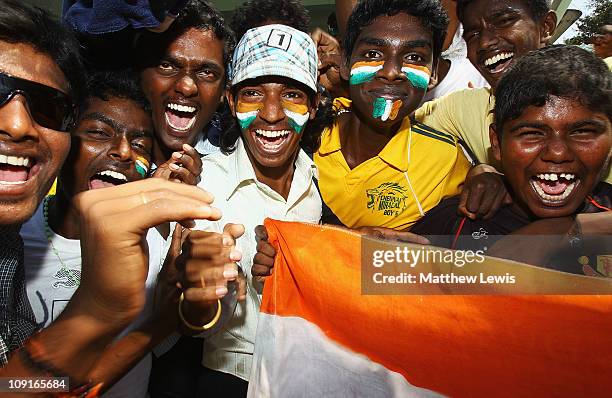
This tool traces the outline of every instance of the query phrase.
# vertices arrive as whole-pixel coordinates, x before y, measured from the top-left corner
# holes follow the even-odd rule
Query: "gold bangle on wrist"
[[[220,299],[217,299],[217,310],[215,315],[211,321],[204,325],[200,326],[192,324],[186,320],[183,314],[182,309],[182,304],[184,300],[184,293],[181,293],[179,300],[178,307],[178,314],[180,319],[185,326],[192,330],[199,331],[204,331],[209,329],[213,327],[219,320],[221,316],[222,309],[221,308],[221,303]]]

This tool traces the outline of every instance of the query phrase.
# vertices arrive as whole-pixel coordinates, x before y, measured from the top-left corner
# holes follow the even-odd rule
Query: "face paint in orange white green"
[[[136,171],[144,178],[145,178],[150,166],[148,160],[145,158],[141,156],[137,156],[135,163]]]
[[[431,71],[425,66],[416,65],[412,64],[404,63],[401,70],[406,76],[413,86],[420,89],[427,90],[429,83],[431,75]]]
[[[308,120],[310,115],[309,110],[307,106],[303,104],[297,104],[290,101],[282,100],[281,103],[284,112],[287,116],[289,120],[289,125],[297,134],[301,133]]]
[[[378,71],[382,69],[384,65],[384,61],[359,61],[354,64],[351,68],[349,84],[353,85],[362,84],[371,81],[375,76]]]
[[[262,102],[256,103],[246,103],[241,101],[237,101],[236,115],[238,119],[241,130],[247,130],[257,116],[258,112],[262,109],[264,104]]]

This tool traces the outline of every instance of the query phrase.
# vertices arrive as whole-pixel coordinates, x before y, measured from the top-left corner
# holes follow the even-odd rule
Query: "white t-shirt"
[[[213,205],[222,211],[222,220],[214,222],[197,220],[195,229],[221,232],[226,223],[237,223],[245,225],[245,234],[235,242],[242,255],[242,259],[239,263],[247,279],[247,299],[236,306],[232,317],[222,330],[204,340],[203,365],[208,368],[229,373],[248,381],[250,374],[257,323],[261,301],[262,285],[252,279],[251,269],[256,247],[255,227],[262,224],[267,217],[279,220],[319,223],[321,218],[322,205],[319,193],[313,180],[318,177],[317,169],[312,160],[301,149],[295,162],[295,170],[287,200],[266,185],[258,181],[241,138],[239,138],[234,152],[228,156],[220,152],[203,157],[202,179],[198,186],[212,193],[215,198]]]
[[[32,218],[23,225],[20,232],[24,242],[24,258],[27,294],[35,315],[40,327],[46,327],[59,316],[76,290],[81,277],[81,260],[80,241],[67,239],[52,232],[51,241],[65,266],[63,267],[58,257],[52,249],[46,236],[42,203]],[[102,396],[106,398],[131,398],[146,397],[151,364],[151,355],[147,354],[144,358],[110,389]],[[139,325],[151,312],[152,295],[158,273],[165,255],[165,241],[154,228],[147,234],[150,256],[150,265],[146,283],[147,291],[147,304],[136,320],[122,332],[122,336]],[[71,344],[67,339],[66,344]]]

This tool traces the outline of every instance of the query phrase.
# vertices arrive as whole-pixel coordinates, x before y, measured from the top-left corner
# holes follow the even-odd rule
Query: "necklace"
[[[62,259],[59,252],[55,247],[53,243],[53,237],[55,234],[50,228],[48,220],[48,210],[49,202],[51,197],[47,196],[44,200],[43,205],[43,213],[45,233],[47,240],[53,252],[59,261],[60,263],[60,269],[54,274],[54,278],[59,280],[55,282],[51,285],[55,288],[59,288],[61,286],[68,288],[76,288],[80,285],[81,269],[68,268]]]

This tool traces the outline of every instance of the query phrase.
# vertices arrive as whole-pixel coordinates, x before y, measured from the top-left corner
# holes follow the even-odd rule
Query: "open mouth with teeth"
[[[484,61],[484,65],[487,70],[491,73],[498,73],[506,69],[511,63],[514,57],[514,53],[510,52],[504,52],[488,58]]]
[[[282,147],[290,138],[291,134],[291,130],[270,130],[257,129],[255,132],[255,140],[263,150],[263,151],[268,153],[273,154],[277,153]]]
[[[170,102],[166,105],[165,116],[167,124],[176,131],[181,132],[186,132],[192,128],[196,120],[198,111],[196,107]]]
[[[537,174],[531,178],[531,183],[534,190],[546,205],[553,206],[561,206],[565,204],[568,198],[580,183],[580,179],[576,178],[576,175],[571,173],[546,173],[544,174]]]
[[[90,179],[89,186],[90,190],[109,187],[120,185],[128,182],[127,177],[123,174],[115,171],[109,170],[105,170],[96,174]]]
[[[0,184],[6,186],[12,185],[16,186],[25,184],[28,181],[33,164],[34,166],[34,161],[29,157],[24,157],[1,155],[0,153]]]

